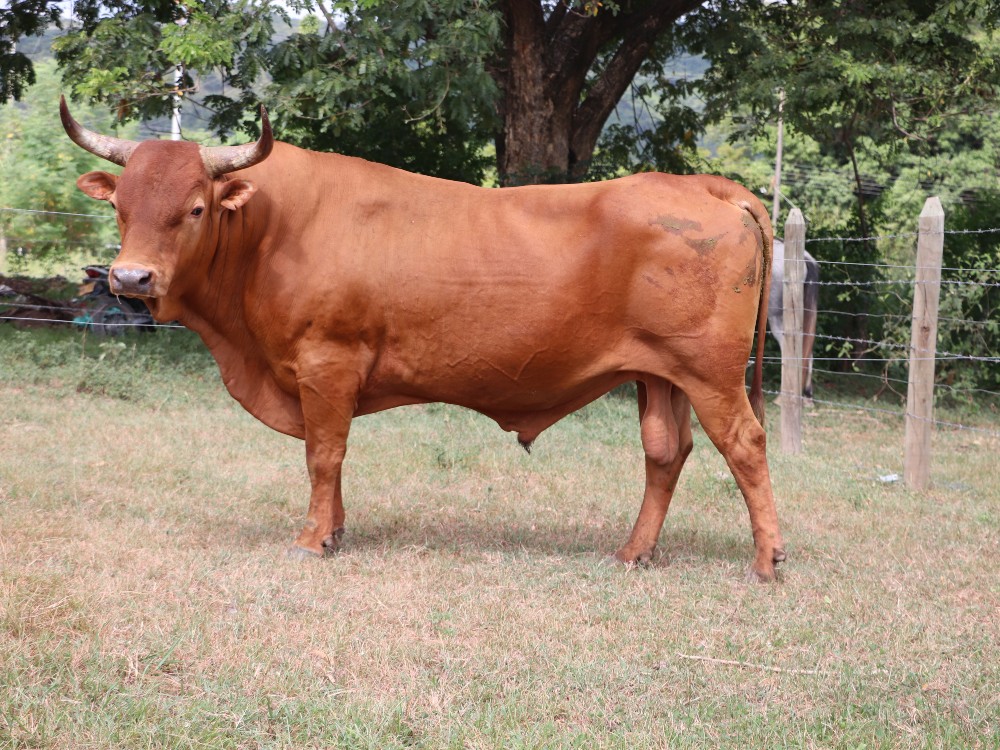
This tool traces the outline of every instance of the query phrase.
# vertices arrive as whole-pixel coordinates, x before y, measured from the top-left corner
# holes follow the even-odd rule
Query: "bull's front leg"
[[[295,557],[322,556],[335,551],[344,532],[345,513],[342,499],[341,478],[350,426],[357,404],[361,381],[357,372],[334,371],[327,364],[318,375],[305,374],[299,376],[299,390],[305,424],[306,456],[311,486],[310,502],[305,524],[288,554]]]

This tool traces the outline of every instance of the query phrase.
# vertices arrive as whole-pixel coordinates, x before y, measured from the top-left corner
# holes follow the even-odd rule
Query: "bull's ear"
[[[117,177],[109,173],[101,171],[94,171],[85,174],[78,178],[77,185],[80,190],[92,198],[100,200],[109,200],[115,190],[117,182]]]
[[[232,179],[220,184],[220,202],[222,206],[230,210],[236,210],[245,204],[252,196],[256,190],[255,185],[247,180],[237,179]]]

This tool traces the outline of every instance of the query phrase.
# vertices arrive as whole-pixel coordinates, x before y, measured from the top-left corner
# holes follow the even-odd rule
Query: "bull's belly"
[[[641,379],[647,372],[669,377],[673,374],[670,361],[683,362],[698,343],[685,335],[669,341],[641,329],[618,330],[613,336],[580,330],[550,332],[550,337],[534,338],[531,347],[510,338],[500,345],[485,342],[450,352],[434,346],[415,356],[413,350],[386,351],[369,377],[358,404],[358,414],[370,413],[406,404],[444,402],[470,408],[495,420],[503,429],[520,433],[524,442],[530,442],[537,434],[568,414],[588,404],[622,383]]]
[[[487,336],[484,331],[479,338],[453,342],[443,337],[419,342],[410,341],[404,346],[387,348],[378,358],[378,363],[369,376],[365,396],[372,398],[404,394],[423,401],[447,401],[477,409],[524,410],[546,409],[592,389],[591,383],[604,380],[629,367],[624,351],[630,347],[610,337],[591,337],[590,341],[562,330],[548,330],[546,336]]]
[[[471,379],[456,383],[444,378],[432,384],[410,383],[401,385],[396,392],[382,391],[364,392],[358,404],[357,416],[406,405],[436,402],[450,403],[471,409],[492,418],[503,430],[517,432],[522,443],[529,444],[544,430],[566,416],[600,397],[619,385],[642,378],[640,372],[613,370],[579,377],[569,377],[569,373],[554,374],[546,385],[510,383],[497,378]]]

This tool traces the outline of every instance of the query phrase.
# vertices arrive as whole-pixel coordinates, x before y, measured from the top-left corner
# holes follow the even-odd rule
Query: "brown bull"
[[[756,551],[750,574],[768,581],[784,556],[766,460],[762,418],[761,358],[758,354],[750,404],[743,383],[755,329],[763,346],[772,235],[766,212],[752,193],[721,177],[644,174],[602,183],[493,190],[413,174],[341,155],[315,153],[273,141],[266,114],[258,143],[211,149],[174,141],[128,142],[91,133],[74,122],[62,101],[61,114],[68,135],[82,147],[126,168],[120,176],[94,171],[77,180],[82,191],[115,207],[123,244],[109,275],[114,293],[144,299],[157,321],[178,320],[198,333],[216,358],[227,389],[251,414],[278,431],[304,439],[312,490],[307,520],[292,550],[319,555],[338,546],[345,517],[341,493],[341,468],[353,417],[398,406],[439,401],[461,405],[489,416],[527,447],[544,429],[622,383],[637,380],[646,480],[643,502],[631,536],[615,557],[630,564],[651,559],[679,473],[692,447],[690,407],[727,462],[747,502]]]

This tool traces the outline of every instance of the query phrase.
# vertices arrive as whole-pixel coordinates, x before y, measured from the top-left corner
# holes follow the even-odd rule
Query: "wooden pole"
[[[772,211],[772,226],[777,227],[780,210],[780,194],[782,171],[783,145],[783,110],[785,95],[782,88],[779,93],[775,169],[773,184],[774,189]]]
[[[171,135],[171,140],[178,141],[182,139],[181,115],[181,93],[183,85],[184,75],[184,66],[178,62],[175,67],[175,72],[174,91],[172,98]]]
[[[937,329],[937,324],[944,236],[944,212],[938,196],[927,199],[920,217],[913,305],[904,444],[904,481],[911,489],[922,490],[929,486]]]
[[[790,213],[785,225],[784,243],[785,247],[783,289],[783,328],[781,396],[781,446],[784,453],[801,453],[803,311],[805,222],[801,211],[795,207]]]

